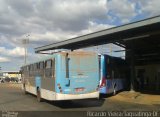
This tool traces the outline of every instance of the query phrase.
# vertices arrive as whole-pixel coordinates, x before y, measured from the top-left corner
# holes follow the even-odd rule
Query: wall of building
[[[8,74],[8,76],[9,78],[14,77],[19,77],[17,78],[21,77],[21,74],[17,73],[13,73],[15,74]]]
[[[21,74],[18,72],[3,72],[3,77],[10,77],[8,78],[14,77],[21,78]]]
[[[138,77],[143,77],[144,79],[144,89],[155,90],[160,90],[160,64],[151,64],[153,65],[138,66],[136,66],[136,77],[138,80]],[[144,75],[139,75],[142,73]]]

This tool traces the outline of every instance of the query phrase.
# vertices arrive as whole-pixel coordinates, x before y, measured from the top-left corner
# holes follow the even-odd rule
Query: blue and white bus
[[[36,62],[26,65],[21,68],[23,81],[23,89],[25,93],[31,93],[38,96],[37,97],[38,101],[41,101],[41,99],[52,100],[72,100],[76,99],[95,98],[99,98],[99,71],[98,56],[96,53],[90,52],[76,51],[72,51],[74,52],[62,52],[56,53]]]
[[[101,58],[99,58],[100,64],[100,93],[103,94],[112,94],[110,93],[116,94],[117,91],[127,88],[128,84],[128,79],[129,81],[128,75],[129,71],[127,70],[129,70],[125,61],[125,60],[122,59],[117,57],[113,57],[108,55],[102,55],[98,56]]]

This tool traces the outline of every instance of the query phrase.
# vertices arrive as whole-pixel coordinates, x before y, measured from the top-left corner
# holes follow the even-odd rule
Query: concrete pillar
[[[130,70],[131,74],[130,72],[131,77],[130,75],[131,81],[130,79],[131,83],[130,90],[133,91],[135,90],[135,81],[136,77],[135,70],[135,60],[134,51],[132,48],[131,52],[130,65]]]

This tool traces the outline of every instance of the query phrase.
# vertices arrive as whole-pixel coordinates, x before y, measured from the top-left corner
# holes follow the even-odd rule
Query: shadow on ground
[[[95,107],[101,107],[103,104],[105,100],[106,99],[83,99],[81,100],[75,100],[61,101],[46,101],[45,99],[45,103],[46,102],[53,105],[61,108],[65,109],[69,108],[67,109],[72,108],[80,108]]]
[[[127,91],[125,90],[120,90],[116,92],[116,94],[111,93],[109,94],[100,94],[100,98],[102,98],[100,99],[109,98],[118,94],[124,91]]]
[[[139,92],[143,94],[147,94],[156,95],[160,95],[160,91],[156,91],[144,90],[136,90]]]

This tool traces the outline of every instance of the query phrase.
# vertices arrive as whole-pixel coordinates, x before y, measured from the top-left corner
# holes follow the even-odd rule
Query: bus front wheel
[[[38,87],[37,92],[37,100],[38,102],[42,102],[42,100],[40,90]]]
[[[27,94],[26,88],[24,83],[23,85],[23,90],[24,94]]]

